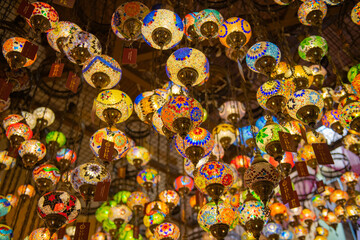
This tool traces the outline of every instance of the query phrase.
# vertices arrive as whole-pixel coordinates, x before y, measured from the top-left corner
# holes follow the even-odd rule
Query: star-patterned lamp
[[[127,152],[126,157],[127,161],[132,165],[133,165],[138,169],[142,168],[141,167],[141,166],[145,166],[150,160],[150,154],[148,150],[144,147],[138,146],[134,147],[133,147]]]
[[[159,174],[157,170],[151,168],[147,168],[139,172],[136,178],[138,184],[143,187],[148,191],[158,183],[160,178]]]
[[[194,181],[191,177],[185,176],[180,176],[176,178],[174,182],[174,187],[177,192],[179,192],[180,196],[183,197],[186,195],[193,189],[194,185]]]
[[[163,190],[159,195],[159,199],[167,204],[170,210],[178,204],[180,200],[180,198],[177,192],[172,190]]]
[[[155,239],[160,240],[175,240],[179,239],[180,235],[180,230],[178,226],[172,223],[168,222],[165,222],[157,226],[154,232]]]

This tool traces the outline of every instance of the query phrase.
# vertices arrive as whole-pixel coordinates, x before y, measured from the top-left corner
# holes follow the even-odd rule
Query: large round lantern
[[[244,19],[236,17],[233,17],[226,20],[219,29],[219,37],[221,44],[228,48],[232,48],[238,50],[246,44],[247,44],[251,37],[252,33],[250,24]]]
[[[8,151],[1,151],[0,154],[0,170],[4,170],[6,171],[12,168],[16,165],[16,158],[12,157],[8,155]]]
[[[47,32],[55,27],[59,20],[59,18],[58,14],[54,8],[50,5],[46,3],[42,2],[35,2],[31,4],[35,7],[29,19],[26,19],[29,25],[34,29],[36,33],[40,33]]]
[[[307,61],[310,62],[319,64],[322,58],[326,55],[328,50],[328,46],[326,41],[323,37],[319,36],[312,36],[305,38],[300,44],[298,49],[299,55],[302,59]]]
[[[278,80],[269,80],[262,85],[258,88],[256,97],[259,104],[263,109],[268,110],[277,115],[279,115],[282,111],[283,107],[284,107],[287,100],[285,96],[285,92],[286,90],[282,82]]]
[[[184,25],[184,29],[185,35],[186,35],[188,40],[192,41],[196,41],[197,40],[201,41],[205,38],[204,37],[200,37],[198,33],[196,32],[195,27],[196,15],[197,17],[198,12],[194,12],[186,15],[185,16],[183,20]]]
[[[314,221],[316,220],[316,216],[314,212],[309,209],[305,208],[304,208],[301,213],[300,216],[300,220],[301,224],[302,224],[309,229]]]
[[[275,202],[269,206],[270,210],[270,214],[273,220],[277,222],[282,223],[284,219],[285,220],[287,213],[287,209],[285,205],[281,203],[277,202]]]
[[[324,126],[330,128],[339,134],[341,134],[342,136],[343,130],[344,129],[341,125],[339,120],[340,118],[340,114],[338,110],[334,109],[333,110],[329,110],[325,112],[322,118],[322,122]]]
[[[195,29],[198,35],[200,36],[208,39],[215,38],[218,36],[218,31],[220,27],[223,22],[224,21],[222,16],[217,10],[211,9],[205,9],[201,11],[196,15],[195,25]]]
[[[36,54],[34,59],[30,59],[25,57],[21,55],[22,50],[24,46],[27,41],[26,39],[19,37],[14,37],[6,40],[3,44],[2,48],[2,52],[6,60],[12,69],[17,69],[23,67],[27,67],[31,65],[35,62],[37,56]]]
[[[281,225],[277,223],[272,222],[268,222],[264,227],[263,232],[266,237],[270,240],[275,240],[279,239],[281,232],[282,234],[282,230],[283,230]]]
[[[11,145],[15,148],[19,148],[21,143],[32,138],[33,133],[29,126],[23,123],[17,123],[9,126],[6,130],[6,136],[10,141]]]
[[[307,0],[301,4],[298,10],[298,15],[299,21],[303,24],[308,26],[312,25],[313,26],[317,26],[321,25],[322,21],[325,17],[327,13],[327,7],[324,1],[312,0]]]
[[[56,23],[55,22],[53,29],[50,30],[47,34],[47,39],[49,44],[55,51],[64,53],[64,48],[66,48],[65,44],[67,37],[77,31],[81,30],[81,28],[77,25],[71,22],[65,21],[60,21]]]
[[[141,166],[145,166],[150,160],[150,154],[148,150],[144,147],[138,146],[134,147],[133,147],[127,152],[126,157],[127,161],[132,165],[133,165],[138,169],[142,168],[141,167]]]
[[[12,206],[9,200],[3,196],[1,194],[0,196],[0,217],[2,217],[9,213],[9,210],[10,212]]]

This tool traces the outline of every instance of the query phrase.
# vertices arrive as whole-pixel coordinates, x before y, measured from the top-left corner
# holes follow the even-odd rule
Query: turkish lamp
[[[137,146],[129,149],[129,150],[126,154],[126,158],[127,160],[130,164],[135,166],[137,170],[141,169],[141,167],[146,165],[150,160],[150,154],[148,150],[145,147]]]
[[[239,101],[231,100],[232,101],[227,101],[220,106],[219,111],[219,116],[224,120],[229,122],[233,125],[235,125],[245,116],[246,112],[244,104]]]
[[[238,51],[246,44],[247,44],[251,37],[252,33],[250,24],[244,19],[236,17],[232,17],[224,21],[224,22],[219,28],[218,35],[219,33],[219,39],[222,45],[226,46],[225,47],[234,49]]]
[[[348,188],[347,191],[351,197],[355,192],[355,188],[358,182],[359,176],[357,173],[351,171],[347,171],[342,175],[340,179],[342,183],[346,184],[347,188]]]
[[[313,65],[309,67],[312,71],[313,75],[313,82],[311,86],[313,86],[319,89],[321,89],[325,80],[327,73],[326,68],[320,65]]]
[[[329,87],[322,87],[320,91],[320,93],[324,101],[324,106],[326,110],[331,110],[333,107],[334,102],[333,97],[335,93],[333,89]]]
[[[55,165],[47,164],[43,164],[37,167],[32,171],[33,179],[35,181],[38,191],[42,194],[47,192],[59,182],[61,176],[60,173],[59,169],[54,166]]]
[[[220,124],[213,129],[212,134],[214,138],[215,142],[215,143],[220,144],[224,148],[222,149],[227,149],[231,146],[230,145],[234,143],[238,134],[236,129],[233,125],[224,123],[222,124]]]
[[[67,37],[77,31],[81,30],[81,28],[77,25],[71,22],[65,21],[60,21],[54,24],[54,28],[47,32],[47,40],[50,46],[56,51],[60,53],[65,54],[64,51],[66,39]]]
[[[356,133],[360,133],[360,98],[354,95],[348,95],[347,98],[343,99],[340,103],[338,107],[338,111],[340,112],[340,122],[343,127],[349,130],[352,130],[356,132]]]
[[[163,190],[159,195],[159,199],[164,202],[168,205],[170,211],[176,206],[177,206],[180,200],[180,198],[177,192],[173,190]]]
[[[16,158],[13,157],[8,155],[9,153],[9,152],[5,150],[0,152],[0,171],[3,170],[7,171],[8,170],[13,168],[16,164]]]
[[[320,26],[327,13],[327,7],[324,1],[310,0],[303,2],[300,6],[298,10],[298,16],[299,20],[303,25],[310,26]]]
[[[30,139],[32,140],[23,141],[21,144],[18,151],[20,156],[21,156],[24,166],[27,169],[33,169],[34,166],[45,157],[46,153],[46,148],[44,144],[37,140]]]
[[[282,229],[283,230],[281,225],[277,223],[273,222],[268,222],[264,227],[263,232],[265,236],[269,240],[279,240],[280,238],[280,234],[282,233]]]
[[[271,111],[274,114],[278,116],[282,115],[283,108],[284,108],[287,100],[285,96],[285,92],[286,90],[284,86],[282,81],[276,80],[270,80],[268,81],[267,81],[258,88],[256,97],[259,104],[263,109]]]
[[[340,190],[336,190],[332,192],[330,196],[330,200],[331,202],[337,204],[335,205],[339,205],[344,206],[346,202],[349,199],[349,195],[344,191]]]
[[[217,10],[211,9],[205,9],[201,11],[196,15],[195,26],[195,30],[199,36],[203,37],[207,39],[215,38],[219,36],[218,32],[220,27],[224,20],[222,16]]]
[[[278,223],[282,224],[283,222],[286,218],[287,213],[287,209],[285,205],[279,202],[275,202],[269,206],[270,212],[270,214],[273,220]]]
[[[346,211],[346,215],[347,219],[349,219],[352,223],[357,224],[357,222],[360,216],[360,210],[359,206],[357,206],[354,202],[353,204],[349,204],[345,207]]]
[[[178,240],[180,236],[180,230],[178,226],[177,225],[170,222],[165,222],[157,226],[154,232],[155,239],[160,240]]]
[[[298,52],[300,57],[304,60],[312,63],[319,64],[321,60],[327,53],[328,49],[328,45],[326,41],[323,37],[314,35],[306,38],[301,42],[298,48]]]
[[[350,130],[348,134],[344,137],[342,141],[344,148],[352,152],[357,155],[360,155],[360,136],[351,130]]]
[[[296,88],[295,91],[308,88],[312,85],[313,79],[313,75],[312,71],[309,67],[301,65],[296,65],[292,67],[285,73],[284,77],[285,81],[289,81],[294,84]]]
[[[334,213],[338,219],[338,220],[342,222],[343,221],[345,220],[345,210],[344,206],[340,205],[336,206],[334,209]]]
[[[284,62],[279,62],[277,66],[273,72],[271,74],[271,78],[274,79],[279,80],[283,80],[281,81],[285,80],[284,77],[285,73],[290,69],[290,65],[288,63]]]
[[[31,4],[35,7],[30,18],[26,19],[29,24],[35,31],[38,34],[47,32],[53,28],[54,28],[59,19],[58,13],[56,11],[52,6],[46,3],[42,2],[35,2]]]
[[[11,69],[18,69],[23,67],[27,67],[31,65],[35,62],[37,56],[36,54],[34,60],[25,57],[21,55],[22,50],[25,44],[28,40],[20,37],[14,37],[8,39],[3,43],[2,48],[2,52]]]
[[[302,138],[302,131],[305,132],[305,126],[301,123],[299,121],[293,120],[289,120],[284,123],[281,125],[285,128],[290,132],[296,145],[298,145],[300,142]]]
[[[59,150],[58,150],[56,154],[56,161],[55,163],[62,173],[64,173],[70,166],[72,164],[75,162],[77,157],[76,152],[68,148],[63,148]]]
[[[153,116],[159,108],[160,109],[166,102],[166,100],[161,96],[152,91],[151,91],[143,93],[137,96],[134,102],[134,109],[136,113],[140,120],[150,125],[152,124],[152,120]]]
[[[310,232],[310,229],[312,225],[316,219],[316,216],[314,212],[309,209],[305,208],[304,208],[301,213],[299,217],[300,217],[300,220],[301,224],[308,228]]]
[[[194,12],[186,15],[185,16],[183,20],[184,25],[184,29],[185,35],[186,35],[188,40],[193,41],[200,41],[204,40],[204,37],[200,37],[198,33],[196,32],[195,27],[196,15],[197,17],[198,12]]]
[[[325,207],[326,206],[326,202],[324,198],[323,197],[319,195],[314,195],[316,196],[312,197],[312,205],[316,208],[321,212]]]
[[[44,107],[39,107],[33,111],[33,115],[35,116],[37,120],[37,124],[36,127],[38,130],[38,131],[43,129],[46,127],[50,126],[55,120],[55,114],[50,108]]]
[[[10,141],[11,145],[13,149],[17,149],[20,147],[21,143],[32,138],[33,134],[33,133],[31,129],[27,124],[21,123],[19,123],[21,122],[10,125],[6,130],[6,136]]]
[[[340,114],[338,110],[334,109],[333,110],[329,110],[325,112],[322,118],[322,122],[324,126],[330,128],[336,132],[337,133],[341,135],[343,134],[344,127],[341,125],[340,120]]]

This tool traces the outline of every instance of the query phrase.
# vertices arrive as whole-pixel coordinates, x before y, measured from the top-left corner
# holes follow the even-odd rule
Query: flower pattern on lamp
[[[43,179],[45,179],[50,180],[53,185],[56,185],[59,181],[61,176],[60,173],[59,169],[54,166],[55,165],[49,164],[42,164],[34,169],[32,173],[33,179],[36,183],[37,183]]]
[[[351,18],[354,23],[358,25],[360,25],[360,3],[357,3],[353,8],[351,12]]]
[[[191,86],[195,86],[207,81],[209,77],[209,70],[210,72],[209,62],[204,53],[194,48],[184,47],[186,48],[181,48],[172,53],[167,60],[166,65],[166,71],[167,75],[172,82],[180,86],[189,88]]]
[[[287,129],[279,124],[273,122],[264,126],[258,133],[256,136],[256,143],[260,150],[267,152],[267,145],[271,143],[276,141],[280,141],[279,134],[279,132],[289,132]]]
[[[246,112],[244,104],[239,101],[237,101],[231,100],[233,101],[228,101],[222,104],[218,110],[219,110],[219,114],[222,119],[229,122],[233,123],[238,121],[242,119],[245,116]]]
[[[166,216],[163,212],[155,210],[153,210],[148,214],[144,216],[143,220],[144,226],[148,228],[152,225],[156,225],[160,224],[164,222]]]
[[[261,70],[257,68],[257,63],[260,59],[264,57],[268,57],[274,60],[274,64],[276,64],[271,67],[275,68],[278,63],[280,62],[281,54],[280,49],[274,44],[270,42],[262,41],[263,42],[258,42],[251,47],[248,51],[246,57],[246,62],[248,67],[253,71],[259,73],[260,71]]]
[[[17,69],[23,67],[27,67],[31,65],[35,62],[37,56],[36,54],[34,60],[24,57],[20,54],[25,44],[28,40],[20,37],[14,37],[8,39],[3,43],[2,47],[2,51],[3,55],[12,69]]]
[[[277,235],[279,236],[282,232],[283,230],[281,225],[277,223],[273,222],[270,222],[268,223],[264,226],[263,233],[265,236],[265,237],[269,238],[271,234],[272,235]]]
[[[258,219],[260,219],[266,222],[268,218],[268,214],[266,214],[266,210],[263,204],[259,201],[255,200],[250,200],[252,201],[247,201],[241,206],[238,208],[240,218],[239,219],[239,223],[243,225],[245,225],[248,221]]]
[[[213,129],[212,134],[216,143],[221,145],[224,149],[227,149],[230,145],[234,143],[238,134],[237,130],[233,125],[225,123],[223,123],[218,125]]]
[[[195,29],[198,35],[207,39],[214,38],[218,37],[218,31],[220,27],[224,20],[222,16],[217,10],[211,9],[205,9],[201,11],[196,15],[195,25]]]
[[[95,35],[85,31],[80,30],[76,31],[68,36],[66,42],[63,44],[65,45],[64,50],[67,57],[71,62],[77,64],[82,65],[90,58],[95,55],[100,55],[102,51],[101,43],[100,42]]]
[[[99,93],[95,101],[96,115],[102,120],[106,122],[114,123],[118,123],[126,121],[131,115],[133,111],[133,104],[131,98],[125,93],[119,90],[115,89],[111,89],[109,90],[105,90]],[[111,117],[106,117],[109,110],[112,111],[118,111],[120,114],[115,117],[117,118],[106,120]]]
[[[146,205],[145,212],[146,215],[150,215],[152,211],[159,211],[165,214],[166,215],[168,215],[170,211],[169,212],[169,208],[167,204],[161,201],[153,201]]]
[[[169,203],[174,205],[172,206],[175,206],[179,204],[180,198],[177,192],[172,190],[163,190],[159,195],[159,199],[164,202],[169,204]]]
[[[88,59],[84,64],[82,70],[82,74],[86,82],[91,86],[95,88],[102,89],[108,89],[112,88],[120,82],[122,75],[122,71],[120,66],[118,62],[113,58],[109,56],[105,55],[97,55]]]
[[[56,154],[56,161],[59,162],[63,161],[65,160],[70,162],[70,164],[72,164],[76,161],[77,157],[76,152],[68,148],[61,148]]]
[[[335,131],[339,133],[337,130],[338,129],[342,132],[341,126],[338,127],[340,128],[335,128],[336,125],[334,124],[340,124],[340,114],[338,110],[334,109],[333,110],[329,110],[325,112],[322,118],[322,123],[325,127],[330,128],[334,128]]]
[[[130,148],[126,155],[126,158],[128,162],[132,165],[133,165],[137,166],[139,161],[141,166],[145,166],[150,160],[150,154],[148,150],[145,147],[137,146],[135,147]]]
[[[151,91],[143,93],[137,96],[134,102],[134,110],[139,118],[146,123],[151,124],[153,116],[157,111],[159,109],[166,103],[166,100],[161,96],[152,91]]]
[[[164,49],[162,50],[170,49],[174,47],[179,44],[183,37],[184,33],[184,26],[181,18],[175,13],[171,11],[164,9],[158,9],[151,12],[144,17],[141,31],[144,39],[147,44],[156,49]]]
[[[16,158],[9,156],[8,155],[8,151],[5,150],[0,152],[0,169],[6,171],[12,168],[16,165]]]
[[[299,55],[303,60],[314,63],[319,63],[322,58],[326,55],[328,50],[328,46],[327,42],[323,37],[314,35],[306,38],[301,42],[298,48],[298,51]]]
[[[231,160],[230,164],[235,167],[235,168],[239,170],[241,169],[245,170],[246,169],[250,166],[250,161],[251,161],[250,157],[249,157],[245,155],[238,155]]]
[[[1,195],[0,196],[0,217],[2,217],[9,213],[9,210],[10,212],[12,206],[8,199]]]
[[[110,208],[109,211],[108,216],[109,220],[115,222],[115,224],[117,220],[123,220],[123,224],[127,224],[131,219],[133,214],[132,213],[131,209],[125,205],[121,204],[122,205],[117,205]]]
[[[132,192],[128,199],[127,204],[128,207],[132,210],[134,210],[134,207],[140,206],[144,208],[147,203],[150,202],[150,199],[147,194],[139,191],[134,191],[136,192]]]
[[[47,34],[47,39],[49,44],[55,51],[59,52],[64,51],[64,47],[65,47],[64,43],[66,42],[66,38],[70,35],[77,31],[81,30],[81,28],[77,25],[71,22],[67,21],[60,21],[54,24],[54,28],[50,30]]]
[[[252,35],[251,28],[250,24],[244,19],[236,17],[232,17],[224,21],[224,22],[219,28],[218,35],[219,33],[219,39],[222,45],[223,45],[228,48],[240,49],[240,48],[248,43]]]
[[[24,120],[24,117],[18,114],[11,114],[9,115],[3,119],[2,124],[3,128],[6,130],[9,126],[13,124],[18,123]]]
[[[211,233],[211,227],[216,224],[225,224],[229,227],[229,231],[231,231],[238,224],[239,216],[237,209],[233,208],[230,204],[222,201],[220,201],[217,205],[213,202],[208,203],[203,206],[200,210],[198,214],[197,220],[199,224],[202,229],[209,233]]]
[[[137,182],[140,186],[147,188],[145,189],[150,189],[151,187],[155,187],[155,186],[158,182],[160,177],[157,170],[150,168],[149,168],[139,172],[136,178]]]
[[[35,2],[30,4],[34,5],[34,9],[30,18],[26,20],[30,26],[31,27],[37,32],[47,32],[54,28],[58,22],[59,18],[58,14],[54,8],[50,5],[46,3],[42,2]]]
[[[111,22],[111,26],[112,30],[116,36],[123,40],[131,41],[140,39],[142,37],[141,32],[141,25],[142,27],[144,17],[149,13],[148,7],[140,2],[136,1],[132,1],[130,2],[124,3],[118,7],[115,11],[112,16]]]
[[[35,195],[35,190],[33,186],[32,185],[26,184],[27,185],[22,185],[18,187],[17,192],[20,197],[25,196],[27,196],[31,198],[32,197]]]
[[[0,239],[3,240],[11,240],[13,237],[13,232],[12,228],[9,227],[9,226],[2,224],[0,224]]]
[[[169,222],[165,222],[156,227],[154,234],[155,238],[155,239],[159,240],[164,239],[171,240],[175,240],[179,239],[180,235],[180,230],[178,226],[174,224]]]
[[[315,25],[320,25],[325,17],[327,13],[327,7],[324,1],[313,0],[309,0],[304,2],[300,5],[300,6],[298,10],[298,18],[300,22],[304,25],[308,26]]]
[[[205,40],[204,39],[204,37],[199,36],[196,31],[195,28],[195,23],[198,12],[194,12],[186,15],[185,16],[183,20],[184,26],[184,32],[187,37],[188,40],[193,41],[197,39],[199,41]]]
[[[191,177],[185,176],[180,176],[176,178],[174,182],[174,186],[175,190],[181,193],[182,191],[182,189],[184,193],[189,192],[193,189],[194,185],[194,181]]]
[[[300,223],[305,226],[308,227],[310,227],[313,221],[314,222],[316,220],[316,216],[314,212],[312,210],[305,208],[304,208],[301,213],[299,217],[300,219]]]
[[[41,127],[46,127],[51,125],[55,120],[55,113],[49,108],[43,107],[39,107],[33,111],[33,115],[35,116],[37,120],[41,119],[45,121],[44,125]]]

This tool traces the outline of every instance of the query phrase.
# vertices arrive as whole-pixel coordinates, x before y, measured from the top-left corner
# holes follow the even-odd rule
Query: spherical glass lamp
[[[290,240],[294,239],[294,233],[292,231],[288,230],[283,230],[280,235],[280,238],[278,239],[283,240]]]
[[[356,134],[350,133],[348,133],[343,139],[343,141],[342,141],[345,148],[346,149],[358,155],[360,155],[360,136]]]
[[[196,187],[202,192],[210,196],[216,204],[219,200],[220,196],[228,191],[237,180],[237,174],[230,165],[220,162],[210,161],[199,168],[196,173],[194,179]]]
[[[357,184],[359,179],[359,175],[355,172],[349,171],[343,174],[340,179],[342,183],[346,184],[348,188],[348,192],[350,193],[351,192],[355,189],[355,187]],[[351,191],[349,192],[349,190],[353,190]]]
[[[87,60],[93,56],[101,54],[102,50],[101,44],[95,35],[85,31],[79,30],[71,34],[66,38],[64,50],[67,57],[70,61],[74,63],[79,65],[83,65]]]
[[[3,128],[6,130],[10,125],[21,122],[24,120],[24,117],[18,114],[11,114],[9,115],[3,119],[2,124]]]
[[[327,74],[327,70],[323,66],[319,65],[313,65],[309,67],[312,70],[313,78],[314,76],[312,86],[313,86],[319,89],[322,87],[325,80]]]
[[[9,213],[9,210],[10,212],[12,206],[8,199],[1,195],[0,196],[0,217],[2,217]]]
[[[149,13],[148,7],[142,3],[137,1],[130,1],[132,2],[127,2],[120,5],[115,11],[112,16],[111,22],[111,26],[113,31],[118,38],[125,40],[132,41],[140,39],[142,37],[141,32],[141,28],[143,24],[143,20],[145,16]]]
[[[18,187],[17,192],[19,196],[26,199],[26,198],[30,198],[34,196],[36,192],[35,191],[34,187],[32,185],[26,184],[27,185],[22,185]]]
[[[322,196],[318,195],[314,195],[316,196],[312,197],[312,205],[320,211],[322,211],[325,207],[326,203],[325,199]]]
[[[3,240],[11,240],[13,237],[13,232],[12,228],[9,227],[9,226],[2,224],[0,224],[0,239]]]
[[[194,212],[199,212],[203,205],[204,206],[207,202],[207,200],[205,196],[200,194],[201,195],[197,196],[199,194],[194,194],[196,195],[191,196],[189,200],[190,206],[196,211]]]
[[[335,189],[333,187],[329,186],[325,186],[325,191],[320,194],[323,198],[324,197],[325,200],[328,201],[330,200],[330,197],[331,193],[335,191]]]
[[[180,235],[180,230],[178,226],[172,223],[168,222],[165,222],[157,226],[154,232],[155,239],[160,240],[164,239],[165,240],[175,240],[179,239]]]
[[[299,121],[293,120],[289,120],[291,121],[286,121],[284,125],[283,123],[283,127],[289,130],[289,131],[292,135],[294,140],[297,144],[300,143],[300,142],[302,138],[302,131],[305,132],[305,126],[301,123]]]
[[[145,215],[143,219],[143,224],[144,222],[145,227],[149,228],[151,232],[154,232],[156,227],[160,224],[164,222],[166,216],[163,212],[155,210],[152,210],[150,213]]]
[[[152,211],[159,211],[167,215],[169,214],[170,210],[167,204],[161,201],[157,201],[155,200],[146,205],[145,209],[145,213],[146,215],[150,215]]]
[[[316,216],[314,212],[309,209],[305,208],[304,208],[301,213],[300,216],[300,223],[309,229],[310,229],[311,226],[316,219]]]
[[[344,206],[344,205],[349,198],[349,196],[345,191],[339,190],[335,190],[331,193],[330,198],[330,200],[331,202],[337,204],[335,205],[340,205]]]
[[[275,79],[283,81],[284,80],[284,76],[285,72],[286,72],[290,69],[290,65],[287,63],[282,61],[280,62],[279,62],[277,66],[273,72],[271,74],[272,79]]]
[[[37,186],[40,193],[44,193],[48,191],[59,182],[61,176],[58,168],[51,164],[42,164],[34,169],[32,173],[33,179],[35,182]]]
[[[360,72],[360,64],[358,64],[353,66],[349,69],[349,70],[347,74],[347,78],[351,84],[355,78]]]
[[[166,100],[161,96],[152,91],[151,91],[143,93],[137,96],[134,102],[134,109],[137,115],[140,119],[140,120],[146,122],[144,123],[152,124],[153,115],[166,103]]]
[[[316,156],[313,149],[312,145],[308,144],[306,144],[301,148],[299,150],[298,159],[302,160],[300,161],[305,161],[308,166],[314,169],[316,169],[316,168],[318,164],[316,158]]]
[[[56,233],[51,233],[49,229],[47,228],[39,228],[32,231],[29,237],[29,240],[35,240],[39,239],[46,240],[57,240],[58,238]]]
[[[210,132],[203,128],[198,127],[193,129],[187,134],[185,138],[183,138],[179,135],[176,136],[174,144],[179,154],[186,158],[190,159],[194,165],[198,164],[199,160],[207,156],[212,152],[214,145],[214,141],[212,136]]]
[[[283,230],[281,225],[277,223],[273,222],[268,222],[264,227],[263,232],[264,236],[268,238],[270,240],[278,240]]]
[[[340,115],[339,120],[340,118],[340,123],[344,128],[352,130],[358,133],[360,133],[360,98],[354,95],[349,95],[349,96],[341,101],[338,108]]]
[[[195,26],[195,30],[198,35],[207,39],[215,38],[219,36],[218,32],[224,20],[222,16],[217,10],[211,9],[205,9],[201,11],[196,15]]]
[[[238,171],[244,173],[246,169],[250,166],[251,158],[245,155],[238,155],[231,160],[230,164],[235,167]]]
[[[270,42],[262,41],[264,42],[259,42],[253,45],[248,51],[246,57],[246,61],[247,65],[251,70],[255,72],[259,72],[267,76],[271,76],[271,73],[275,70],[277,65],[280,61],[281,55],[280,49],[274,44]]]
[[[300,5],[300,6],[298,10],[298,17],[301,24],[308,26],[317,26],[321,25],[323,20],[325,17],[327,13],[327,7],[324,1],[313,0],[309,0],[304,2]]]
[[[328,50],[328,46],[327,42],[323,37],[314,35],[306,38],[301,42],[298,48],[298,52],[300,57],[304,60],[313,63],[319,64],[322,58],[326,55]]]
[[[80,193],[86,202],[88,202],[92,200],[95,194],[96,187],[99,182],[111,181],[111,176],[105,167],[97,163],[93,162],[89,162],[81,165],[72,170],[71,175],[71,184],[75,191]]]
[[[339,120],[340,118],[340,114],[338,110],[334,109],[333,110],[329,110],[325,112],[322,118],[322,122],[325,127],[330,128],[336,132],[341,135],[343,134],[343,129],[344,129],[341,125]]]
[[[142,211],[147,203],[150,202],[150,199],[147,194],[139,191],[134,191],[136,192],[132,192],[128,199],[127,204],[127,205],[131,210],[135,211],[139,210]]]
[[[54,23],[53,27],[51,30],[47,32],[47,39],[49,44],[55,51],[64,53],[64,51],[66,39],[67,37],[77,31],[80,31],[81,29],[79,26],[71,22],[67,21],[61,21]]]
[[[191,98],[181,95],[172,96],[168,102],[162,107],[161,118],[165,126],[170,130],[179,134],[183,138],[185,138],[191,129],[195,128],[201,124],[203,120],[204,111],[200,103],[195,99]]]
[[[1,151],[0,154],[0,170],[4,170],[6,171],[12,168],[16,165],[16,158],[13,157],[8,155],[8,151]]]
[[[180,200],[180,198],[177,192],[172,190],[163,190],[159,195],[159,199],[167,204],[170,210],[174,207],[177,206]]]
[[[329,110],[331,110],[333,107],[334,100],[333,97],[335,93],[333,89],[328,87],[322,87],[320,91],[320,93],[324,101],[324,107]]]
[[[50,108],[42,107],[38,107],[40,108],[36,108],[33,112],[33,115],[36,117],[37,121],[37,126],[41,129],[42,129],[51,125],[55,120],[55,114]]]
[[[149,168],[139,172],[136,178],[138,184],[143,187],[148,191],[153,187],[157,186],[156,185],[159,181],[159,177],[160,177],[157,170],[150,168]]]
[[[317,227],[316,228],[316,235],[327,237],[329,233],[327,229],[323,227],[319,226]]]
[[[209,73],[210,69],[209,66],[209,62],[204,53],[194,48],[185,47],[177,50],[170,55],[166,63],[166,71],[167,75],[171,81],[180,86],[187,87],[188,89],[192,86],[195,86],[207,81],[209,77]]]
[[[312,70],[308,67],[301,65],[296,65],[292,67],[285,73],[284,77],[285,81],[288,81],[295,85],[296,91],[303,89],[309,88],[311,86],[314,79]]]
[[[114,222],[118,228],[120,228],[122,224],[126,224],[131,220],[132,216],[132,212],[130,208],[125,205],[121,204],[122,205],[117,205],[110,208],[109,211],[108,216],[109,220]]]
[[[169,129],[169,128],[165,126],[161,117],[161,115],[162,107],[155,112],[154,112],[153,116],[152,121],[153,126],[158,133],[166,137],[168,141],[171,141],[173,138],[175,134],[175,133],[170,130]]]
[[[141,166],[145,166],[150,160],[150,154],[148,150],[145,147],[138,146],[130,148],[126,155],[126,158],[128,162],[132,165],[133,165],[138,169],[142,168],[141,167]]]
[[[308,229],[301,225],[299,225],[295,227],[294,230],[296,238],[300,240],[305,240],[306,236],[308,233]]]
[[[123,122],[127,120],[131,115],[133,111],[133,104],[131,98],[125,93],[119,90],[115,89],[111,89],[109,90],[105,90],[99,93],[95,100],[95,104],[96,114],[100,119],[106,122],[110,125]]]
[[[185,16],[183,20],[184,25],[184,29],[185,35],[186,35],[188,40],[193,41],[200,41],[204,40],[204,37],[200,37],[196,31],[195,28],[195,23],[198,12],[194,12],[186,15]]]
[[[15,148],[19,148],[21,143],[32,138],[33,133],[29,126],[23,123],[17,123],[9,126],[6,130],[6,136],[10,141],[11,145]]]
[[[73,164],[76,160],[77,157],[76,152],[68,148],[63,148],[56,152],[56,161],[55,163],[56,165],[60,170],[62,172],[66,171],[72,163]]]
[[[343,221],[345,218],[345,210],[343,206],[341,205],[339,205],[334,208],[334,212],[339,221]]]
[[[227,101],[220,106],[219,110],[219,114],[222,119],[229,122],[234,125],[235,124],[238,122],[245,116],[246,112],[244,104],[239,101],[230,100],[232,101]]]
[[[348,205],[344,208],[346,209],[346,214],[347,218],[355,224],[356,224],[359,218],[360,214],[360,210],[359,206],[358,206],[355,204],[350,204],[352,205]]]
[[[221,145],[224,149],[227,149],[232,144],[235,142],[237,134],[237,130],[233,125],[225,123],[223,123],[218,125],[213,129],[212,133],[214,137],[214,139],[216,143]]]
[[[279,223],[282,223],[284,219],[285,220],[287,213],[287,209],[285,205],[279,202],[275,202],[269,206],[270,210],[270,214],[273,220]]]
[[[141,31],[144,39],[147,44],[156,49],[160,49],[164,50],[172,48],[179,44],[183,37],[184,33],[184,26],[181,18],[175,13],[171,11],[164,9],[158,9],[151,12],[144,17],[142,26]]]
[[[256,136],[259,129],[258,127],[249,125],[238,129],[239,131],[239,138],[238,142],[252,149],[255,147],[256,142],[254,138]]]
[[[284,107],[287,100],[285,93],[286,90],[284,86],[282,81],[276,80],[270,80],[268,81],[267,81],[258,88],[256,97],[259,104],[263,109],[268,110],[277,115],[281,115],[283,107]]]
[[[40,161],[45,157],[46,153],[46,148],[44,144],[37,140],[27,140],[23,142],[22,142],[18,150],[19,154],[21,157],[23,161],[24,166],[28,169],[32,169],[35,165],[36,163]]]
[[[47,32],[54,28],[58,22],[59,18],[58,14],[54,8],[50,5],[46,3],[42,2],[35,2],[30,4],[34,5],[34,9],[30,18],[26,20],[30,26],[34,29],[36,33],[42,33]]]
[[[7,201],[8,200],[12,207],[16,207],[18,202],[18,197],[14,194],[7,194],[6,197]]]
[[[219,37],[221,44],[228,48],[232,48],[238,50],[249,42],[250,39],[252,34],[250,24],[244,19],[236,17],[232,17],[224,21],[224,23],[220,26],[218,31]]]
[[[203,206],[200,210],[198,214],[197,220],[201,228],[207,232],[212,234],[216,239],[224,239],[228,233],[230,231],[238,224],[238,220],[239,216],[237,210],[228,203],[221,201],[217,204],[211,202]]]
[[[287,103],[287,109],[290,116],[295,119],[303,123],[308,125],[312,128],[314,128],[315,124],[319,117],[321,113],[324,106],[324,102],[320,94],[313,90],[308,89],[304,89],[296,92],[290,98]]]
[[[34,129],[37,123],[37,119],[36,119],[35,115],[29,112],[23,111],[21,111],[21,115],[24,117],[25,121],[29,126],[32,129]]]
[[[2,52],[6,60],[12,69],[18,69],[23,67],[27,67],[31,65],[35,62],[37,56],[36,54],[34,60],[25,57],[20,54],[21,53],[26,41],[28,41],[29,40],[19,37],[14,37],[6,40],[3,44],[2,48]]]
[[[88,59],[84,64],[82,69],[82,73],[85,80],[89,85],[95,88],[100,89],[108,89],[112,88],[120,82],[122,75],[122,71],[120,66],[118,62],[113,58],[109,56],[105,55],[97,55]]]
[[[174,182],[174,187],[177,192],[179,192],[181,197],[188,194],[193,188],[194,186],[194,181],[191,177],[185,176],[180,176],[176,178]]]
[[[360,3],[357,3],[353,8],[351,12],[351,18],[354,23],[358,25],[360,25]]]
[[[65,137],[64,133],[57,131],[50,131],[46,136],[45,140],[46,142],[49,146],[50,150],[55,150],[53,149],[59,148],[65,145],[66,141],[66,137]]]

